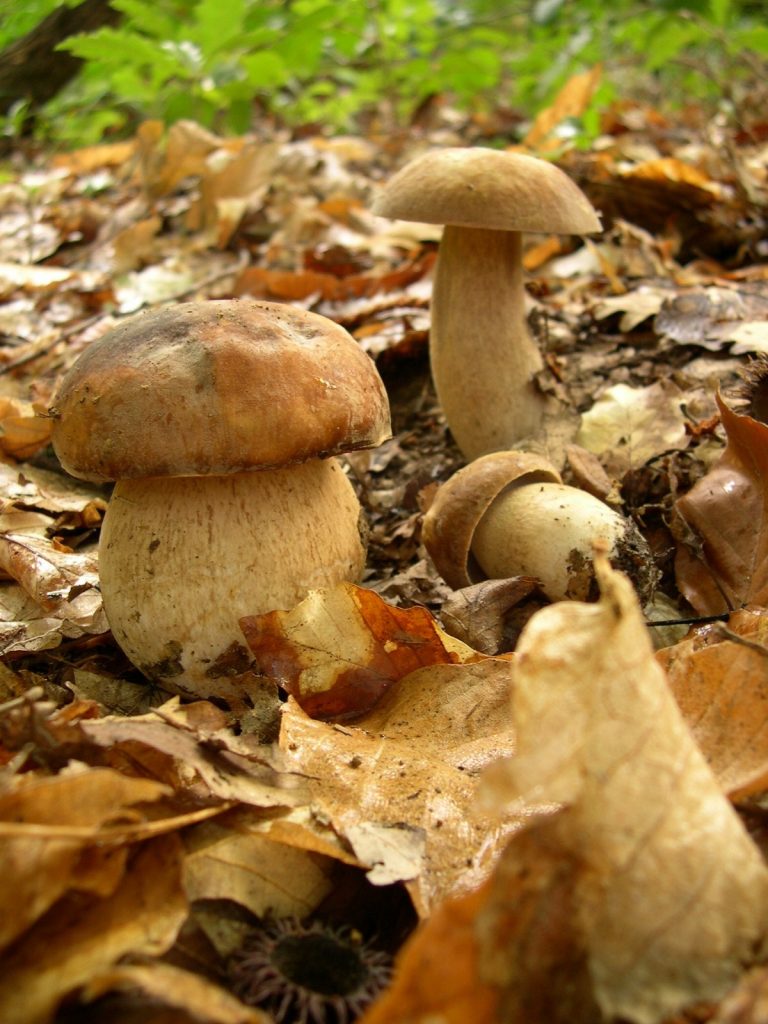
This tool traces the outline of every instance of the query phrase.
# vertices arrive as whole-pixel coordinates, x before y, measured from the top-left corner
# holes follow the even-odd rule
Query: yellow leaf
[[[602,65],[598,64],[587,71],[573,75],[561,89],[550,106],[538,114],[523,141],[523,145],[532,148],[540,148],[556,127],[566,119],[581,116],[587,108],[592,96],[600,81],[602,74]]]

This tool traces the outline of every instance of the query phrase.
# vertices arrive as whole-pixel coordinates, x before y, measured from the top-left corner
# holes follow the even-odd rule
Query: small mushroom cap
[[[390,433],[388,399],[373,362],[345,330],[325,317],[281,304],[240,300],[183,303],[131,317],[91,345],[66,374],[52,402],[53,446],[64,468],[72,475],[95,481],[145,477],[217,475],[283,466],[380,444]]]
[[[477,525],[499,494],[512,483],[562,482],[560,475],[551,463],[536,454],[513,450],[490,453],[477,459],[460,469],[438,489],[432,504],[424,515],[422,535],[424,543],[440,575],[452,589],[460,589],[486,578],[470,549]]]
[[[601,231],[599,218],[584,194],[566,174],[552,163],[530,156],[478,147],[474,148],[452,148],[427,152],[402,168],[390,181],[373,206],[374,213],[393,219],[511,231],[584,234]]]

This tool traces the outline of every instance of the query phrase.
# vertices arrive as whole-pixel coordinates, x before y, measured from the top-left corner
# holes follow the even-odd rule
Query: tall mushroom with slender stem
[[[374,364],[347,332],[324,317],[282,305],[247,300],[179,304],[136,316],[91,345],[66,374],[52,402],[53,445],[65,470],[88,480],[118,480],[104,521],[99,551],[100,575],[107,619],[118,643],[140,671],[170,689],[203,696],[221,693],[221,681],[245,671],[250,659],[237,623],[241,617],[296,605],[310,589],[360,577],[365,557],[360,505],[334,454],[379,445],[390,433],[387,396]]]
[[[437,394],[453,436],[467,460],[491,451],[510,448],[541,434],[546,400],[533,378],[543,366],[542,356],[526,325],[521,232],[590,233],[601,230],[598,216],[585,196],[564,172],[546,161],[525,155],[479,148],[458,148],[427,152],[404,167],[390,181],[374,204],[374,213],[391,218],[445,224],[434,283],[430,340],[431,370]]]

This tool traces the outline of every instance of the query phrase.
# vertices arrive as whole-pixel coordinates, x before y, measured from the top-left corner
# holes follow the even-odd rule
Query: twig
[[[646,621],[646,626],[654,628],[681,625],[692,625],[705,624],[715,622],[722,622],[727,621],[729,613],[724,613],[719,615],[675,619],[656,621]]]
[[[41,348],[10,363],[0,366],[0,376],[11,372],[49,353],[61,342],[66,340],[73,335],[85,330],[102,318],[103,314],[97,314],[65,329],[50,342]]]

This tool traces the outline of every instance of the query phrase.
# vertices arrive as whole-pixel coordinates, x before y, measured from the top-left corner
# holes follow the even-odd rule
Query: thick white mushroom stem
[[[245,672],[251,659],[238,623],[240,617],[293,607],[313,588],[361,578],[366,549],[360,532],[360,508],[354,491],[336,459],[314,460],[292,467],[223,476],[148,478],[118,481],[103,524],[99,553],[101,582],[106,614],[115,638],[125,653],[142,672],[170,690],[204,696],[221,691],[215,680]]]
[[[492,451],[514,447],[519,441],[539,434],[547,401],[532,378],[544,366],[541,354],[526,325],[521,233],[447,225],[442,236],[433,291],[430,342],[431,369],[437,393],[449,426],[459,448],[468,460]]]
[[[639,551],[640,540],[632,524],[598,499],[580,489],[557,483],[540,482],[514,484],[502,491],[489,507],[477,525],[472,540],[472,552],[488,578],[504,578],[522,575],[537,577],[546,596],[553,601],[566,599],[585,600],[594,586],[593,549],[595,542],[603,542],[609,558],[621,564],[626,555]]]

